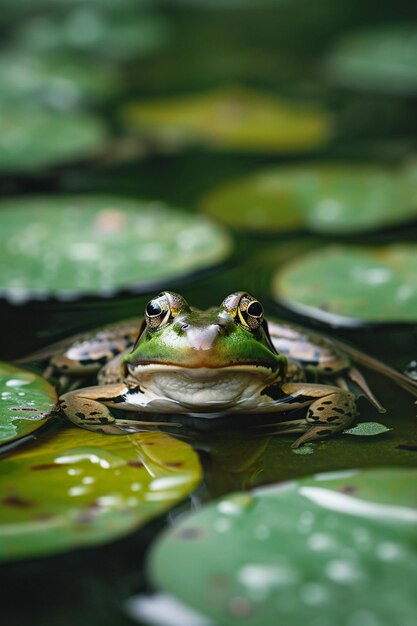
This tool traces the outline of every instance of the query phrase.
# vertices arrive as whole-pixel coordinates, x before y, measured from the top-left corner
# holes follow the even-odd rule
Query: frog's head
[[[183,297],[175,293],[164,291],[146,305],[144,322],[133,350],[125,359],[126,373],[140,381],[148,381],[151,375],[154,384],[156,379],[165,380],[163,392],[166,393],[167,380],[180,389],[180,393],[198,394],[198,388],[217,386],[217,393],[225,380],[241,385],[249,378],[265,383],[285,371],[286,357],[277,353],[271,342],[261,303],[247,292],[237,292],[226,297],[219,307],[203,311],[190,307]]]

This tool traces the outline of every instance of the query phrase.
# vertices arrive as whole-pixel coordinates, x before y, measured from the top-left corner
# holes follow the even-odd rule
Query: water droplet
[[[312,533],[308,538],[308,547],[312,550],[317,551],[330,550],[335,548],[336,546],[334,539],[330,535],[322,533]]]
[[[378,557],[382,560],[386,561],[390,561],[395,560],[401,557],[403,553],[401,546],[392,542],[385,541],[378,544],[376,548],[376,552]]]
[[[299,578],[298,572],[293,567],[277,564],[249,564],[240,569],[238,573],[238,579],[240,583],[249,588],[266,589],[290,585],[296,583]]]
[[[327,576],[334,581],[339,583],[354,582],[361,578],[363,576],[356,566],[357,565],[345,560],[337,559],[329,562],[326,566],[325,571]]]

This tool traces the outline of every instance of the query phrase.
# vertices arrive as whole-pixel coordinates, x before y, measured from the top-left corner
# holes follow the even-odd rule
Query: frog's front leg
[[[140,411],[139,407],[133,407],[128,400],[129,395],[143,392],[138,388],[128,388],[125,383],[90,387],[68,392],[60,396],[60,406],[68,419],[76,425],[89,430],[109,434],[125,434],[131,431],[133,427],[153,424],[153,422],[147,422],[129,419],[116,419],[108,408],[114,408]]]
[[[327,385],[299,383],[285,383],[281,386],[271,385],[263,390],[262,394],[270,397],[272,401],[269,411],[285,411],[302,407],[308,405],[307,416],[301,420],[282,422],[277,424],[277,433],[284,434],[301,431],[302,435],[291,445],[295,449],[307,442],[323,438],[343,431],[354,421],[357,415],[356,399],[354,394],[347,390]]]

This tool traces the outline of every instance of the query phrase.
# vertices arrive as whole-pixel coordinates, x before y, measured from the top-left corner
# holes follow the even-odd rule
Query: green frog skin
[[[137,322],[130,320],[110,326],[97,332],[78,336],[60,353],[55,349],[48,370],[65,378],[97,373],[98,385],[74,390],[63,394],[60,399],[61,408],[69,420],[86,429],[112,434],[125,434],[153,421],[162,414],[184,414],[207,418],[234,414],[238,420],[241,413],[265,414],[286,413],[276,427],[278,434],[298,434],[294,447],[339,433],[351,425],[357,417],[356,397],[345,381],[350,377],[379,411],[384,412],[357,370],[352,369],[346,356],[332,345],[331,341],[289,325],[265,322],[262,304],[247,292],[236,292],[226,297],[219,307],[202,311],[192,307],[178,294],[166,290],[148,302],[137,339]],[[122,409],[132,415],[132,419],[118,419],[112,415],[111,408]],[[302,418],[299,410],[291,420],[291,413],[303,408]]]

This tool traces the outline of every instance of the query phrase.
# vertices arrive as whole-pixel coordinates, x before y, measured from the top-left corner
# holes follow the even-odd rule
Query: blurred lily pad
[[[398,94],[415,94],[417,90],[417,22],[411,22],[400,24],[385,24],[349,34],[343,37],[330,54],[325,67],[326,75],[336,83],[366,90],[375,90],[383,92]]]
[[[417,244],[398,244],[379,248],[372,248],[348,246],[328,246],[303,255],[300,259],[290,262],[277,272],[273,280],[273,294],[275,299],[297,312],[326,321],[332,321],[340,324],[383,323],[415,323],[417,319]]]
[[[160,203],[107,196],[50,196],[5,200],[0,203],[3,224],[0,234],[0,295],[15,303],[33,299],[45,299],[52,296],[62,299],[73,299],[85,295],[113,296],[119,290],[144,291],[211,267],[224,261],[232,250],[231,238],[222,228],[203,217],[175,210]]]
[[[32,372],[14,366],[0,361],[0,445],[26,436],[43,426],[50,417],[57,402],[57,395],[55,390],[46,380]]]
[[[81,104],[86,100],[97,100],[114,94],[118,87],[115,73],[107,66],[101,66],[96,63],[92,66],[84,61],[78,61],[74,59],[52,56],[44,57],[30,53],[14,53],[2,54],[0,61],[0,102],[5,103],[11,103],[24,104],[29,98],[31,102],[62,110],[71,109]]]
[[[219,500],[188,516],[159,539],[151,552],[149,570],[155,584],[216,623],[231,626],[244,623],[250,626],[268,626],[279,623],[294,626],[301,624],[377,624],[381,626],[412,623],[417,620],[417,606],[415,600],[415,579],[417,571],[416,523],[417,519],[416,469],[382,469],[333,473],[267,487],[250,492],[238,492]],[[181,577],[177,574],[181,561]]]
[[[18,43],[23,49],[37,53],[87,53],[106,58],[125,59],[152,53],[159,49],[166,41],[168,33],[166,24],[161,18],[147,11],[141,11],[141,6],[131,7],[128,11],[114,4],[106,6],[90,2],[75,6],[65,13],[36,16],[22,27],[18,33]]]
[[[58,165],[76,159],[89,157],[102,148],[107,138],[107,132],[102,122],[98,117],[88,114],[76,112],[64,112],[51,111],[39,108],[25,108],[9,105],[0,107],[0,171],[6,172],[36,171],[46,167]]]
[[[68,427],[60,430],[23,452],[15,453],[0,463],[0,560],[10,560],[41,556],[110,541],[131,532],[185,498],[200,483],[201,471],[197,455],[189,445],[160,432],[149,432],[117,437],[98,435],[76,428]]]
[[[192,95],[142,101],[130,104],[124,110],[124,118],[128,125],[174,146],[193,144],[202,144],[213,148],[245,151],[288,152],[303,152],[313,150],[326,143],[331,136],[331,123],[330,116],[323,108],[294,103],[259,92],[240,88],[208,92]]]
[[[202,209],[211,216],[236,228],[262,232],[286,232],[306,228],[322,234],[347,234],[384,228],[417,218],[417,185],[411,176],[405,176],[402,172],[378,166],[341,164],[320,164],[308,166],[282,167],[265,170],[245,178],[224,184],[210,192],[202,202]]]

